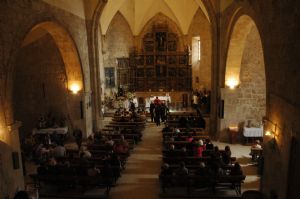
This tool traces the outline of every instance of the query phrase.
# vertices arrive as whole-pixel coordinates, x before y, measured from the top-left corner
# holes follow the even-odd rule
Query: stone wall
[[[191,61],[192,67],[193,78],[192,84],[194,89],[200,89],[204,88],[211,89],[212,56],[212,44],[211,25],[201,10],[202,9],[198,9],[190,26],[187,38],[188,38],[188,43],[191,47],[192,53],[192,63]],[[201,58],[198,62],[197,48],[197,44],[193,44],[193,37],[197,37],[199,35],[201,44]],[[196,82],[196,77],[200,78],[199,79],[199,83]]]
[[[117,58],[124,57],[129,57],[129,54],[133,47],[134,43],[134,39],[130,27],[128,23],[122,15],[118,12],[114,17],[105,36],[104,35],[103,44],[103,56],[104,68],[107,67],[114,67],[115,69],[115,88],[111,89],[115,92],[118,84],[117,79]],[[112,94],[110,88],[105,89],[105,93],[109,96]]]
[[[45,36],[34,42],[20,49],[17,59],[17,65],[15,69],[14,88],[14,107],[15,119],[23,122],[20,131],[22,138],[26,133],[28,137],[31,135],[31,131],[36,125],[38,120],[41,115],[46,116],[50,111],[56,119],[65,118],[66,120],[69,113],[67,108],[68,106],[66,97],[68,92],[66,88],[67,80],[65,72],[64,65],[60,52],[51,36],[47,33]],[[80,113],[77,112],[78,118],[80,118]]]
[[[262,123],[262,119],[266,114],[266,87],[265,72],[263,56],[263,52],[261,44],[261,40],[258,32],[256,27],[254,25],[247,36],[243,52],[241,64],[240,77],[240,83],[239,87],[233,90],[225,89],[223,98],[224,100],[224,118],[222,122],[222,128],[226,128],[230,126],[237,126],[241,127],[247,125],[249,120],[251,126],[257,126]],[[223,134],[223,139],[226,135]]]
[[[15,123],[15,119],[13,113],[15,109],[12,98],[13,94],[13,75],[16,68],[17,58],[18,52],[25,37],[32,27],[42,22],[51,21],[64,28],[74,42],[79,55],[83,76],[85,89],[83,90],[86,92],[90,91],[90,79],[86,28],[85,20],[65,11],[49,5],[41,1],[0,1],[0,87],[1,92],[0,97],[0,105],[1,115],[0,120],[1,135],[1,139],[7,146],[3,147],[4,150],[0,153],[10,154],[11,151],[16,151],[20,153],[19,142],[10,142],[10,140],[19,140],[12,137],[14,137],[8,127]],[[5,156],[1,164],[1,169],[8,172],[3,172],[0,179],[1,189],[6,191],[6,193],[1,191],[0,194],[0,198],[5,198],[8,193],[12,197],[18,186],[23,190],[23,177],[21,172],[11,172],[11,163],[7,161]],[[84,109],[85,116],[84,120],[77,121],[83,128],[85,132],[91,132],[92,127],[91,110],[89,106],[87,106],[88,101],[84,101],[84,107],[88,108]],[[79,109],[79,103],[75,100],[70,101],[70,106]]]
[[[299,130],[300,124],[298,120],[300,111],[299,107],[300,92],[298,84],[300,76],[298,68],[299,64],[299,56],[300,42],[299,38],[300,30],[298,20],[300,16],[299,7],[300,9],[300,2],[296,1],[276,1],[272,0],[258,1],[253,1],[248,0],[244,1],[234,1],[221,15],[221,26],[220,30],[221,38],[220,83],[224,85],[224,80],[227,46],[230,36],[230,30],[235,21],[243,14],[247,14],[255,21],[261,36],[264,55],[267,88],[266,103],[266,115],[267,119],[278,126],[276,140],[275,144],[265,137],[264,139],[265,147],[264,153],[265,157],[265,162],[264,175],[262,179],[262,190],[268,197],[281,199],[290,198],[297,198],[299,194],[298,184],[290,180],[292,175],[292,179],[300,179],[299,172],[289,171],[290,147],[292,134],[299,141]],[[300,164],[299,157],[292,163],[296,166]],[[293,197],[289,196],[288,192],[293,192]],[[291,167],[298,171],[299,167]],[[273,125],[268,124],[269,128]]]

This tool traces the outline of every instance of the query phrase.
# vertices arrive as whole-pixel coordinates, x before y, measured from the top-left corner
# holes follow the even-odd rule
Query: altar
[[[67,134],[68,130],[68,127],[59,127],[57,128],[44,128],[40,129],[34,128],[32,131],[32,135],[36,135],[37,134],[41,135],[50,134],[50,135],[54,133],[55,131],[57,134],[61,134],[63,135]]]
[[[244,127],[243,132],[244,137],[263,137],[263,127]]]

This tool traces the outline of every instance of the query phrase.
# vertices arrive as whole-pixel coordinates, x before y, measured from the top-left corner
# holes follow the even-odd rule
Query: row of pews
[[[46,170],[39,168],[36,174],[30,175],[34,182],[34,186],[40,191],[40,195],[44,197],[59,198],[109,198],[109,193],[112,187],[117,185],[118,178],[122,175],[122,171],[126,168],[126,162],[132,151],[141,140],[142,136],[142,131],[145,125],[146,120],[132,121],[118,121],[118,117],[114,117],[111,122],[100,131],[94,134],[94,140],[87,140],[85,147],[87,151],[91,154],[91,157],[83,158],[80,154],[78,149],[67,149],[67,155],[64,157],[57,158],[57,161],[61,163],[69,162],[69,165],[62,165]],[[100,170],[100,174],[93,176],[89,176],[89,170],[93,168]],[[124,145],[121,151],[115,150],[122,142]],[[107,144],[107,137],[115,144],[111,145]]]
[[[162,133],[163,144],[162,155],[163,163],[159,177],[161,190],[161,197],[168,197],[166,198],[178,197],[182,198],[197,197],[221,198],[228,194],[233,198],[241,198],[241,185],[245,179],[246,176],[242,174],[233,175],[234,165],[236,161],[236,157],[230,157],[228,164],[218,164],[219,166],[215,165],[216,157],[214,154],[214,148],[205,150],[199,155],[195,150],[199,145],[199,140],[203,140],[205,145],[205,140],[209,140],[208,134],[204,129],[198,128],[181,128],[180,131],[176,130],[177,123],[172,120],[172,123],[171,128],[165,128]],[[178,172],[181,168],[187,169],[188,173],[183,175]],[[219,150],[220,157],[226,152],[223,150]],[[178,117],[172,115],[173,119]],[[217,170],[216,167],[220,167]]]

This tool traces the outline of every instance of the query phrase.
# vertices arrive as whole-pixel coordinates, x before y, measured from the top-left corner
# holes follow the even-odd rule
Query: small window
[[[198,40],[198,61],[200,61],[201,57],[201,42],[202,41]]]

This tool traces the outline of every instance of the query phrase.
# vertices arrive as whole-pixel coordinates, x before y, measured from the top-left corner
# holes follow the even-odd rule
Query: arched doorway
[[[226,132],[227,127],[236,126],[241,127],[245,126],[258,127],[262,124],[262,118],[266,113],[266,89],[265,68],[262,43],[258,29],[254,21],[248,15],[241,15],[232,27],[229,42],[226,64],[225,83],[225,88],[221,91],[224,102],[224,119],[221,120],[221,131]],[[226,139],[228,133],[221,133],[221,138]],[[242,134],[240,135],[241,140],[244,138]]]
[[[31,134],[31,130],[35,127],[38,120],[41,116],[45,117],[50,114],[52,125],[62,125],[64,119],[66,124],[70,129],[75,126],[83,127],[84,124],[82,120],[83,116],[81,91],[84,87],[80,59],[74,42],[68,32],[58,24],[53,22],[43,22],[34,26],[27,34],[18,53],[16,67],[14,71],[14,87],[13,91],[14,117],[17,120],[22,121],[23,125],[20,129],[20,136],[23,137]]]

